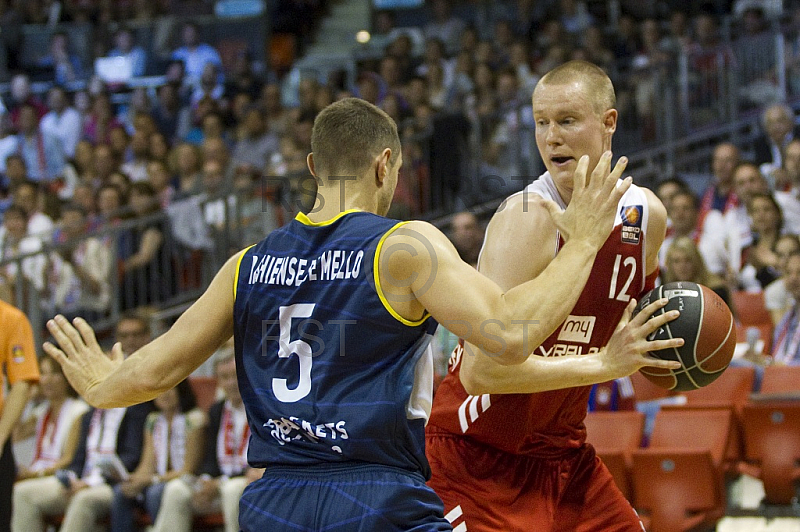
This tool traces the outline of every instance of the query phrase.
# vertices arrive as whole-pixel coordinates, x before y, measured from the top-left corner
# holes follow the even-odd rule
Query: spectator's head
[[[386,113],[362,100],[353,98],[339,101],[324,109],[314,120],[311,142],[312,152],[307,159],[311,173],[321,180],[324,186],[330,186],[329,176],[361,176],[374,167],[376,176],[381,178],[360,184],[367,188],[371,182],[376,187],[377,207],[376,213],[384,215],[388,212],[397,182],[400,165],[400,142],[396,125]]]
[[[12,237],[13,240],[18,241],[27,235],[27,222],[28,218],[24,209],[18,205],[13,205],[13,204],[6,209],[3,218],[3,223],[8,235]]]
[[[334,96],[333,89],[328,86],[321,86],[317,92],[315,103],[315,106],[313,110],[315,114],[317,113],[329,105],[334,102]]]
[[[145,131],[135,130],[130,140],[130,148],[133,155],[136,159],[144,159],[149,157],[150,147],[149,136]]]
[[[23,104],[20,109],[18,125],[20,133],[27,136],[33,136],[38,132],[39,126],[39,120],[36,108],[34,106],[27,104]]]
[[[742,14],[742,25],[745,34],[754,35],[763,31],[766,27],[766,23],[764,11],[760,6],[752,6],[745,9]]]
[[[148,91],[146,87],[138,87],[131,92],[130,108],[134,114],[134,129],[136,126],[136,116],[138,113],[142,113],[149,117],[152,109],[152,103]]]
[[[214,159],[210,159],[203,164],[202,179],[203,187],[206,192],[213,193],[220,191],[225,181],[225,168],[220,162]]]
[[[94,169],[95,177],[101,181],[105,181],[118,167],[118,162],[110,145],[106,144],[97,144],[94,148],[93,155]]]
[[[130,138],[125,128],[121,125],[113,126],[109,131],[109,145],[117,160],[123,160],[130,144]]]
[[[131,184],[130,200],[129,201],[131,209],[136,217],[140,217],[152,214],[160,210],[160,206],[156,190],[149,182],[144,181]]]
[[[750,162],[742,162],[735,167],[733,174],[733,178],[734,190],[737,196],[744,205],[748,205],[754,194],[761,193],[767,193],[769,189],[768,185],[758,166]]]
[[[519,88],[518,78],[516,70],[511,66],[500,71],[497,78],[497,96],[500,103],[505,104],[511,103],[517,99]]]
[[[413,46],[412,40],[408,34],[402,33],[396,37],[394,41],[387,47],[387,54],[402,59],[411,57]]]
[[[800,240],[797,235],[789,234],[784,234],[777,239],[773,247],[773,251],[777,258],[776,269],[783,275],[786,271],[787,262],[790,255],[800,252]]]
[[[511,21],[504,19],[495,22],[494,27],[494,41],[497,45],[498,49],[508,49],[514,40],[514,33]]]
[[[38,210],[40,190],[37,184],[31,181],[25,181],[18,184],[13,190],[12,195],[14,204],[22,208],[26,214],[28,218]]]
[[[537,82],[532,98],[536,143],[545,165],[562,195],[570,198],[573,185],[573,175],[579,159],[586,154],[589,158],[589,168],[595,168],[604,152],[611,149],[612,138],[617,124],[616,98],[613,85],[606,73],[594,64],[578,61],[570,61],[550,71]]]
[[[127,26],[120,26],[114,35],[114,44],[117,49],[124,54],[129,53],[133,48],[135,41],[132,31]]]
[[[109,220],[120,215],[122,209],[125,204],[123,193],[119,187],[110,183],[102,185],[98,190],[96,201],[99,215],[105,219]]]
[[[82,115],[86,115],[90,113],[91,109],[92,101],[90,94],[87,90],[80,90],[75,93],[74,98],[74,103],[75,107]]]
[[[674,37],[682,37],[688,34],[688,23],[685,11],[681,10],[675,10],[670,14],[669,25],[669,32]]]
[[[168,419],[177,414],[189,412],[197,406],[196,396],[188,379],[185,379],[176,386],[155,398],[154,403],[157,409],[163,413]]]
[[[110,121],[113,116],[112,104],[108,93],[104,92],[100,92],[95,94],[92,101],[92,114],[96,119],[96,120],[105,122]]]
[[[275,83],[268,83],[263,88],[261,94],[261,100],[266,110],[270,114],[278,114],[282,109],[280,87]]]
[[[232,117],[234,123],[239,123],[243,121],[245,112],[253,103],[253,99],[249,93],[245,92],[237,92],[234,96],[230,105],[230,110]]]
[[[167,85],[173,86],[173,88],[180,87],[183,82],[185,75],[185,65],[183,61],[175,59],[170,61],[167,65],[165,71],[165,80]]]
[[[762,117],[762,124],[767,135],[772,142],[782,147],[785,139],[792,131],[794,127],[794,112],[788,105],[782,104],[773,104],[764,111]]]
[[[388,10],[382,10],[375,13],[374,25],[373,25],[375,34],[380,35],[386,35],[391,32],[395,25],[395,16],[393,12]]]
[[[297,146],[301,149],[306,150],[311,148],[312,138],[312,133],[315,119],[315,115],[312,113],[306,112],[308,113],[302,113],[297,119],[292,129],[293,139]]]
[[[259,105],[251,105],[244,114],[244,119],[243,126],[246,136],[250,138],[258,138],[266,132],[266,125],[263,110]]]
[[[67,33],[62,31],[58,31],[51,36],[50,45],[50,52],[53,57],[66,57],[69,53],[69,37]]]
[[[91,214],[95,212],[96,208],[95,199],[95,194],[92,186],[86,183],[79,183],[74,189],[72,201],[83,209],[87,213]]]
[[[678,178],[669,178],[662,181],[656,186],[655,193],[669,213],[670,208],[670,204],[674,196],[679,192],[684,191],[688,191],[688,187],[684,181]]]
[[[169,110],[174,110],[179,106],[179,102],[177,90],[173,84],[168,83],[159,87],[157,93],[159,103],[162,108]]]
[[[151,158],[158,159],[166,159],[169,153],[169,145],[166,138],[162,133],[155,131],[149,135],[149,150]]]
[[[27,171],[26,164],[23,157],[17,153],[10,155],[6,158],[6,176],[10,183],[10,188],[13,188],[17,185],[27,180]]]
[[[740,153],[738,148],[734,145],[730,143],[721,143],[714,149],[712,157],[712,171],[714,175],[715,184],[724,192],[730,189],[733,185],[733,173],[740,160]]]
[[[224,120],[221,114],[217,111],[211,111],[204,114],[201,123],[201,131],[202,129],[204,139],[213,139],[222,138],[224,131]]]
[[[69,101],[65,90],[59,86],[54,86],[48,91],[47,100],[47,105],[50,110],[60,114],[62,112],[68,107]]]
[[[693,282],[708,285],[710,276],[703,259],[697,247],[692,239],[688,237],[678,237],[673,240],[667,251],[664,278],[665,283],[682,281],[687,282]]]
[[[222,389],[226,397],[233,405],[237,407],[242,404],[242,401],[238,385],[234,350],[231,346],[230,348],[224,348],[218,352],[214,360],[214,368],[218,386]]]
[[[399,62],[396,57],[386,56],[381,59],[379,71],[380,76],[389,87],[395,87],[400,84],[402,75]]]
[[[439,39],[434,37],[426,40],[425,43],[424,62],[429,64],[441,62],[445,57],[445,48],[444,43]]]
[[[794,139],[786,146],[783,160],[783,164],[791,182],[795,186],[800,186],[800,139]]]
[[[83,207],[74,202],[65,204],[61,208],[61,224],[63,232],[68,239],[77,238],[85,234],[87,227],[87,214]]]
[[[358,79],[358,86],[359,96],[366,101],[374,105],[377,104],[380,97],[380,86],[378,76],[372,72],[363,72]]]
[[[12,99],[15,102],[20,103],[26,101],[31,95],[30,79],[27,74],[18,73],[13,76],[10,83],[10,88]]]
[[[602,50],[606,48],[605,37],[600,27],[596,25],[591,25],[584,30],[583,40],[583,44],[585,48],[596,51]]]
[[[783,277],[787,291],[791,294],[795,301],[800,301],[800,252],[794,252],[787,259],[785,272]]]
[[[694,23],[696,40],[701,46],[710,46],[716,44],[718,36],[718,31],[716,19],[712,15],[705,13],[701,13],[695,17]]]
[[[210,90],[214,88],[217,84],[218,78],[218,71],[217,67],[214,63],[208,62],[204,65],[201,74],[200,79],[200,83],[204,90]]]
[[[428,82],[424,77],[416,76],[409,81],[406,92],[408,105],[413,108],[428,101]]]
[[[201,156],[200,149],[195,145],[188,143],[180,143],[175,149],[175,156],[174,160],[176,173],[182,176],[193,176],[200,170],[201,162]]]
[[[450,223],[450,238],[461,258],[465,262],[476,267],[484,237],[484,232],[478,221],[477,217],[472,213],[467,211],[463,211],[454,215]]]
[[[459,38],[459,50],[468,52],[469,53],[474,52],[479,40],[478,30],[475,26],[470,25],[463,30]]]
[[[48,356],[44,356],[39,361],[40,378],[39,385],[42,397],[51,404],[59,404],[67,398],[74,398],[78,396],[77,393],[67,380],[63,372],[61,365],[52,358]]]
[[[132,181],[126,173],[119,171],[114,171],[109,176],[106,183],[112,184],[118,187],[122,193],[123,199],[127,204],[130,194],[132,185]]]
[[[187,47],[192,48],[196,47],[199,43],[199,29],[196,24],[191,22],[187,22],[182,26],[181,33],[181,37],[183,45]]]
[[[756,193],[751,196],[747,206],[748,213],[751,219],[751,225],[752,231],[761,237],[768,236],[778,237],[783,226],[783,217],[781,209],[779,205],[771,193]]]
[[[166,162],[162,160],[151,160],[147,165],[147,173],[148,181],[158,193],[162,192],[169,187],[171,176]]]
[[[399,123],[401,119],[401,111],[402,113],[400,102],[398,98],[394,93],[389,93],[383,100],[380,106],[380,108],[386,112],[396,123]]]
[[[230,156],[228,148],[223,139],[219,137],[215,138],[209,138],[204,140],[202,146],[202,156],[204,161],[214,160],[225,168],[229,162]]]
[[[690,236],[696,228],[697,224],[698,209],[697,200],[694,194],[687,190],[681,190],[674,195],[670,204],[670,208],[667,212],[672,223],[672,226],[677,236]]]
[[[319,84],[315,78],[311,77],[307,77],[302,79],[301,79],[298,85],[298,96],[300,107],[301,109],[306,110],[313,109],[316,101],[316,94]]]
[[[488,65],[494,64],[495,60],[495,50],[493,42],[484,40],[477,43],[475,51],[475,61],[478,63],[484,63]]]
[[[448,0],[430,0],[430,4],[433,18],[437,23],[441,23],[447,21],[450,17],[450,6]]]

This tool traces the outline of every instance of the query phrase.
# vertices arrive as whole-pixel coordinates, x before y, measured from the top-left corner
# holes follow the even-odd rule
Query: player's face
[[[532,100],[537,146],[545,165],[565,200],[570,199],[573,186],[573,176],[578,160],[584,155],[590,156],[589,168],[594,169],[603,152],[610,149],[612,136],[616,126],[617,111],[612,109],[601,114],[595,108],[591,90],[583,82],[577,81],[569,84],[539,84],[534,91]]]

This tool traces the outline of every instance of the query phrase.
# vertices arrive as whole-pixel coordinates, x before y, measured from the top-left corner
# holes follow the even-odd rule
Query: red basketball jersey
[[[591,386],[528,394],[506,394],[471,396],[466,393],[459,378],[461,356],[469,356],[460,343],[452,354],[448,373],[437,390],[428,427],[431,432],[442,431],[466,436],[509,453],[547,457],[560,455],[565,449],[578,448],[585,440],[584,420]],[[632,185],[620,201],[613,231],[597,255],[587,283],[570,315],[535,352],[534,356],[557,356],[592,353],[607,344],[631,298],[638,298],[645,288],[645,249],[648,206],[644,190]],[[545,174],[520,193],[535,193],[564,205],[549,174]],[[557,236],[553,243],[554,256],[564,242]]]

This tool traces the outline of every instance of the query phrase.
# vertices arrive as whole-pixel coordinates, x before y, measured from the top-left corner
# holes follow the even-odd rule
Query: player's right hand
[[[606,150],[588,178],[589,156],[583,155],[578,162],[574,175],[573,192],[568,206],[565,211],[552,201],[545,201],[545,205],[553,221],[565,240],[576,240],[583,241],[599,249],[607,239],[613,227],[619,201],[631,185],[632,177],[626,177],[620,184],[619,181],[628,163],[627,157],[621,157],[611,172],[612,153]]]
[[[675,338],[664,340],[649,340],[652,334],[665,324],[677,318],[680,313],[676,310],[669,311],[650,319],[654,313],[668,304],[668,298],[661,298],[644,307],[636,316],[631,319],[632,313],[636,306],[636,300],[632,299],[626,309],[614,333],[605,348],[599,352],[607,373],[614,379],[628,376],[643,367],[654,367],[666,369],[681,369],[680,362],[672,360],[664,360],[651,356],[649,352],[681,347],[684,343],[683,338]]]

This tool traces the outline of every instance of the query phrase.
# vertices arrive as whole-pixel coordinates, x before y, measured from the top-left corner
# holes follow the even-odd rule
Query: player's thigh
[[[554,521],[554,531],[559,532],[642,532],[644,529],[640,520],[634,509],[618,488],[610,472],[595,454],[593,447],[586,446],[583,453],[577,458],[569,474],[569,479],[561,495]]]
[[[284,468],[268,470],[263,477],[246,488],[240,502],[240,527],[244,532],[279,529],[289,527],[312,530],[325,530],[330,532],[413,531],[446,531],[452,529],[444,518],[442,503],[421,477],[389,468],[358,466],[349,471],[338,469],[325,473],[306,474]]]
[[[457,532],[531,532],[546,532],[550,530],[554,514],[558,483],[558,471],[547,461],[509,455],[461,438],[430,436],[426,440],[427,451],[433,474],[429,484],[443,500],[445,507],[445,515]]]

